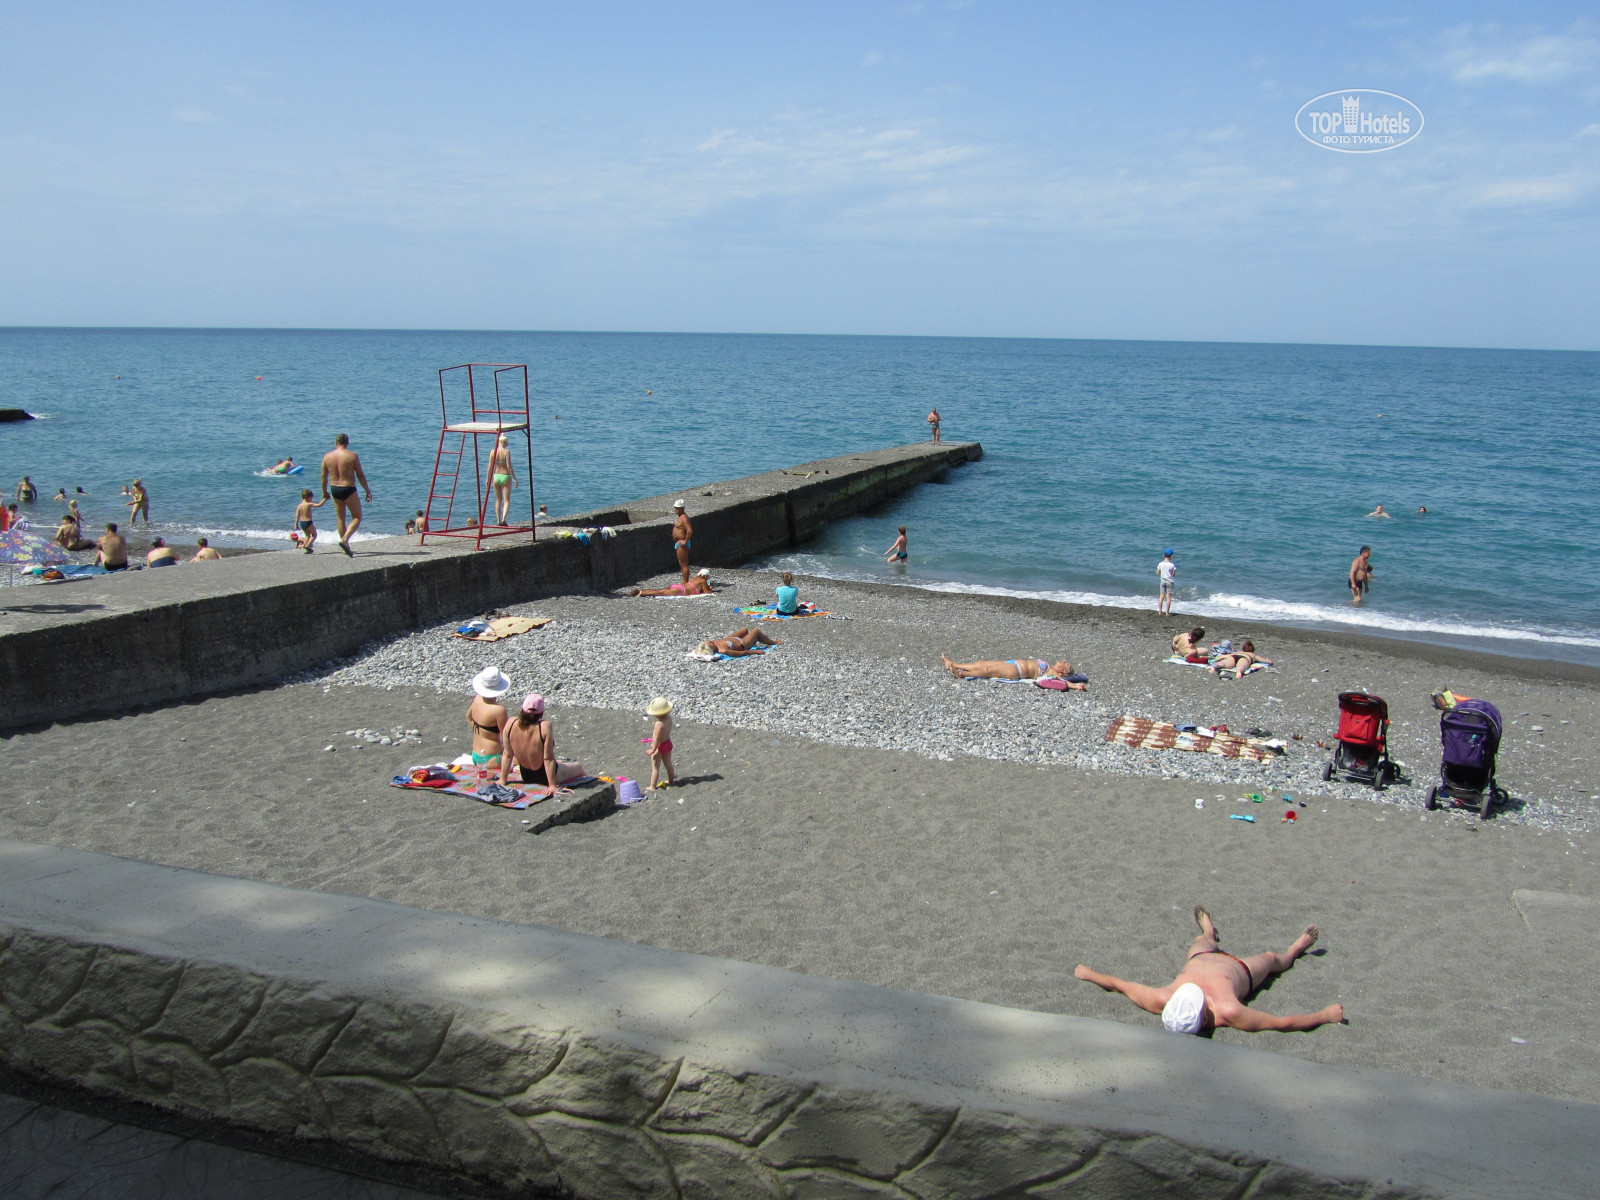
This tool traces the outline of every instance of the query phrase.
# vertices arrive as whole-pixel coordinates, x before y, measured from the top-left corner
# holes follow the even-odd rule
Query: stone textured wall
[[[1136,1136],[941,1103],[909,1087],[852,1090],[671,1055],[574,1030],[520,1026],[466,1004],[444,1007],[391,996],[353,994],[313,980],[263,977],[240,967],[165,957],[0,924],[0,1059],[11,1071],[281,1138],[320,1140],[391,1162],[427,1165],[520,1192],[609,1200],[618,1197],[971,1200],[976,1197],[1094,1200],[1121,1198],[1396,1200],[1425,1193],[1321,1178],[1257,1158],[1216,1156],[1158,1136]]]

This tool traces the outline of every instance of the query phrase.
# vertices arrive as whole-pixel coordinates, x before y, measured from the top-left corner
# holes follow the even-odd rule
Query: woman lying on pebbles
[[[1273,666],[1272,661],[1257,653],[1252,640],[1243,640],[1240,651],[1219,656],[1211,661],[1209,669],[1215,675],[1224,670],[1236,671],[1235,680],[1240,680],[1256,665]]]
[[[968,663],[954,663],[946,655],[940,654],[945,668],[959,679],[989,678],[1013,681],[1025,681],[1043,679],[1065,679],[1073,673],[1072,664],[1064,661],[1049,665],[1044,659],[1026,658],[1019,660],[981,660]],[[1087,690],[1087,683],[1067,681],[1067,688],[1074,690]]]
[[[629,594],[636,597],[690,596],[713,594],[714,589],[711,583],[709,568],[703,568],[685,583],[674,583],[663,589],[633,589]]]
[[[754,648],[760,645],[778,645],[782,640],[772,638],[756,628],[748,627],[737,631],[725,638],[704,641],[697,646],[696,653],[703,654],[721,654],[731,657],[738,657],[764,653],[764,650]]]

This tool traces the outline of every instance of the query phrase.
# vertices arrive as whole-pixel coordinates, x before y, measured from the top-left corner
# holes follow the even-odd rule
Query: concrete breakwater
[[[1552,1200],[1596,1194],[1595,1106],[1334,1067],[1117,1024],[839,982],[754,965],[47,847],[0,841],[0,1069],[58,1087],[78,1088],[264,1138],[289,1153],[330,1149],[475,1180],[518,1195],[624,1197],[965,1200],[974,1197],[1214,1200],[1281,1197],[1405,1200],[1438,1195]]]
[[[607,589],[673,568],[670,493],[558,519],[553,526],[611,526],[617,536],[582,541],[541,535],[537,543],[491,544],[479,552],[454,539],[419,546],[413,537],[364,541],[354,560],[330,550],[311,556],[292,553],[246,556],[215,564],[15,591],[0,603],[0,729],[99,714],[269,681],[347,653],[377,637],[467,613],[558,592]],[[828,522],[859,513],[982,455],[980,444],[921,444],[847,455],[683,490],[695,528],[694,563],[725,568],[811,538]]]

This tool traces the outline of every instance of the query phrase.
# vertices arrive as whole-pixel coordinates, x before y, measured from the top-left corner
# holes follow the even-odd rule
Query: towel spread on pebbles
[[[1112,721],[1105,734],[1105,741],[1137,749],[1170,749],[1215,754],[1223,757],[1266,762],[1284,751],[1261,740],[1226,734],[1211,736],[1196,732],[1181,731],[1174,725],[1145,718],[1122,715]]]
[[[452,635],[463,640],[485,642],[494,642],[518,635],[551,623],[552,617],[530,617],[508,616],[495,619],[489,622],[487,630],[474,634],[465,634],[458,632]]]

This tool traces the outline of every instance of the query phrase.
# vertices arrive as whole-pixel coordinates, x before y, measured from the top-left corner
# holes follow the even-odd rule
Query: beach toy
[[[642,801],[643,797],[637,781],[631,779],[619,778],[617,804],[621,806],[631,805]]]
[[[1287,822],[1293,822],[1297,820],[1297,814],[1292,810],[1287,810],[1283,816],[1282,821]]]
[[[1205,800],[1202,798],[1196,798],[1194,802],[1194,807],[1198,810],[1205,808]]]
[[[1252,823],[1256,822],[1254,816],[1249,814],[1230,814],[1229,819]]]

